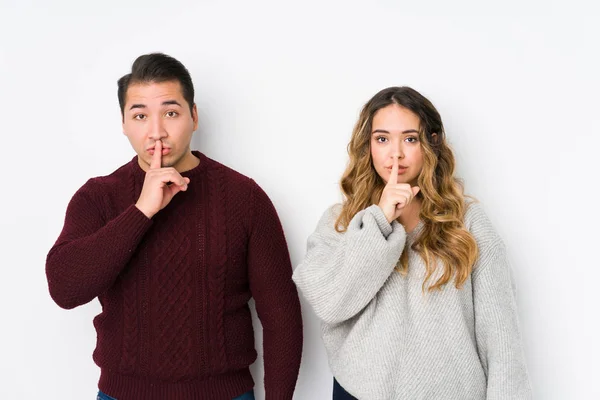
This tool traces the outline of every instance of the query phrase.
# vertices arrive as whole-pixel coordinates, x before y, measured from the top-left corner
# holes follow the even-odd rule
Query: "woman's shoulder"
[[[473,198],[465,198],[465,207],[464,222],[466,229],[471,230],[472,225],[485,225],[490,223],[489,219],[482,204],[477,200]]]
[[[320,218],[317,226],[317,230],[321,231],[334,229],[335,223],[342,211],[343,207],[342,203],[336,203],[326,208],[326,209]]]
[[[328,206],[323,215],[323,217],[326,217],[332,219],[337,219],[341,213],[343,208],[343,204],[341,203],[335,203],[335,204]]]
[[[464,218],[464,223],[465,227],[474,237],[479,247],[487,246],[502,245],[502,240],[492,223],[481,203],[474,199],[469,198],[465,200],[466,210]]]

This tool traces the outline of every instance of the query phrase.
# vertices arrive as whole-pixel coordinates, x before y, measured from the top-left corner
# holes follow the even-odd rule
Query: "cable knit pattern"
[[[210,263],[215,266],[210,270],[211,274],[209,279],[210,285],[211,297],[214,303],[210,309],[215,321],[215,329],[210,336],[212,345],[211,350],[213,353],[211,358],[214,362],[213,368],[218,372],[223,373],[226,369],[226,363],[227,363],[225,350],[223,321],[224,317],[223,312],[225,308],[225,288],[227,253],[226,208],[226,201],[223,171],[219,167],[208,171],[209,187],[214,188],[209,194],[211,197],[211,203],[214,208],[209,221],[209,228],[215,241],[215,245],[210,248],[214,251],[209,255]]]
[[[191,179],[188,190],[177,194],[170,203],[150,220],[133,205],[139,196],[145,175],[135,159],[108,176],[91,179],[75,194],[68,207],[63,231],[47,256],[46,270],[51,297],[62,307],[71,309],[99,297],[103,312],[94,319],[98,339],[94,359],[101,369],[99,388],[112,397],[130,400],[229,400],[251,389],[254,385],[248,366],[256,360],[251,317],[247,303],[253,295],[264,330],[266,398],[270,400],[291,400],[296,382],[302,349],[302,325],[297,291],[291,279],[292,271],[284,235],[274,207],[266,195],[248,201],[256,191],[264,193],[252,180],[210,159],[198,152],[193,152],[200,160],[199,166],[181,174]]]
[[[129,290],[123,291],[123,310],[124,314],[123,325],[124,332],[123,333],[123,345],[120,369],[124,374],[130,374],[135,371],[136,363],[138,358],[139,334],[139,314],[137,290],[137,280],[134,276],[128,279],[130,287]]]
[[[195,218],[197,222],[197,244],[196,266],[194,269],[194,281],[198,283],[195,287],[196,291],[194,295],[196,308],[196,327],[197,335],[195,336],[196,358],[199,361],[197,367],[198,375],[205,375],[209,373],[210,367],[208,364],[208,342],[210,338],[210,333],[207,328],[209,319],[207,302],[203,293],[207,292],[208,271],[205,267],[207,260],[206,256],[209,231],[206,222],[210,213],[207,202],[195,208],[196,214],[190,215],[191,218]],[[202,179],[199,183],[201,192],[205,196],[209,191],[207,179]]]
[[[477,240],[479,257],[472,274],[461,290],[447,284],[442,290],[422,293],[422,285],[426,272],[423,260],[410,247],[423,227],[422,222],[409,235],[396,220],[389,224],[380,208],[374,205],[358,213],[351,221],[345,234],[336,232],[333,225],[341,209],[340,204],[328,209],[321,219],[316,230],[308,239],[308,251],[303,261],[295,270],[293,279],[322,322],[322,335],[332,371],[343,388],[360,400],[518,400],[531,398],[531,391],[521,343],[515,299],[504,245],[479,204],[469,204],[464,223]],[[404,276],[394,270],[402,251],[408,251],[409,262],[408,275]],[[433,281],[442,273],[438,265]]]
[[[164,222],[166,226],[157,243],[158,254],[154,257],[154,264],[157,268],[153,271],[156,278],[152,285],[157,287],[157,298],[163,300],[153,303],[153,315],[156,315],[155,325],[158,333],[154,338],[154,347],[157,356],[151,358],[155,364],[150,366],[157,376],[164,380],[188,378],[193,374],[193,354],[185,350],[191,349],[192,325],[192,305],[191,268],[194,264],[190,258],[190,243],[189,236],[182,236],[178,228],[179,223],[185,216],[169,215],[169,220]]]

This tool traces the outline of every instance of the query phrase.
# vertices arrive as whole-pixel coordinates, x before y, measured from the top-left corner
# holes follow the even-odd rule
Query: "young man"
[[[253,381],[248,368],[256,358],[249,300],[253,296],[263,328],[266,400],[292,399],[302,352],[302,324],[298,295],[291,278],[292,270],[282,227],[271,201],[255,182],[190,148],[191,137],[198,124],[193,85],[188,70],[178,61],[163,54],[147,54],[134,61],[131,72],[118,80],[118,94],[123,120],[123,129],[137,156],[108,176],[90,179],[73,197],[68,207],[63,231],[47,256],[46,271],[51,296],[59,306],[68,309],[84,304],[98,297],[104,311],[93,320],[97,333],[97,346],[93,356],[101,371],[98,397],[121,400],[253,399]]]

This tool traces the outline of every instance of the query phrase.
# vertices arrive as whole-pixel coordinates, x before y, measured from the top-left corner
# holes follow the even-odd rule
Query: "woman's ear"
[[[437,145],[439,141],[439,135],[435,132],[431,134],[431,140],[432,144]]]

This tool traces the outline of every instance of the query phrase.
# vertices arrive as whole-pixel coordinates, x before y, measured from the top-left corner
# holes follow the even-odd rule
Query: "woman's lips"
[[[398,168],[398,173],[399,175],[402,174],[407,171],[408,167],[402,166]],[[391,167],[387,167],[389,168],[385,168],[390,171],[390,174],[392,169]]]

